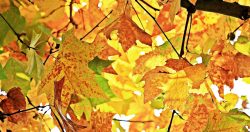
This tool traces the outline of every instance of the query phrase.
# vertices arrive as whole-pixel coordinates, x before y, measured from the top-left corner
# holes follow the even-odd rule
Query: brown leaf
[[[108,26],[103,29],[103,31],[106,36],[106,37],[110,39],[110,35],[112,31],[117,30],[118,30],[118,34],[119,40],[121,44],[124,51],[126,51],[132,46],[136,44],[136,40],[142,41],[141,42],[151,46],[152,44],[151,36],[142,30],[132,21],[130,17],[129,17],[125,14],[124,14],[114,22]],[[125,25],[127,26],[124,26]]]
[[[177,71],[182,70],[187,67],[191,66],[192,65],[185,60],[183,59],[169,59],[166,61],[166,65],[165,66],[169,67]]]
[[[8,114],[16,112],[19,110],[22,110],[26,108],[26,104],[24,96],[22,93],[20,88],[18,87],[14,88],[13,88],[9,90],[7,94],[7,98],[3,100],[0,102],[0,106],[2,109],[4,113]],[[25,113],[20,113],[18,114],[12,115],[8,117],[8,120],[12,122],[16,123],[25,116]]]

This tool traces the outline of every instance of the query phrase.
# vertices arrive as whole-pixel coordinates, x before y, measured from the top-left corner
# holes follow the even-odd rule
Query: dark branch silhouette
[[[238,2],[231,3],[220,0],[197,0],[195,7],[197,11],[198,10],[212,12],[234,17],[239,18],[243,20],[250,18],[250,7],[248,6],[244,6],[237,3]],[[191,7],[189,6],[193,4],[188,0],[181,0],[181,6],[185,8]]]

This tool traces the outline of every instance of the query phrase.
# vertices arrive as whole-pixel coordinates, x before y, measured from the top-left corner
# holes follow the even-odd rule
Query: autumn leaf
[[[17,87],[10,89],[7,94],[7,98],[5,99],[0,102],[0,106],[4,113],[8,113],[8,114],[16,112],[20,110],[22,110],[26,108],[26,104],[24,96],[21,91],[21,88]],[[10,116],[7,118],[12,122],[17,123],[24,115],[25,117],[25,113],[21,113],[23,114],[18,114]]]
[[[250,74],[248,70],[245,69],[250,66],[250,64],[248,63],[250,59],[250,57],[242,54],[243,53],[238,53],[235,49],[228,45],[223,43],[223,41],[221,41],[221,42],[213,47],[212,53],[212,57],[210,62],[208,66],[209,69],[208,72],[211,79],[217,86],[218,84],[220,96],[223,97],[224,92],[223,94],[224,89],[223,86],[224,84],[228,85],[231,89],[234,87],[233,79],[237,79],[239,77],[246,77],[250,76]]]
[[[100,98],[107,98],[107,97],[96,81],[94,72],[88,68],[88,63],[101,51],[102,47],[97,47],[97,45],[92,45],[85,43],[80,42],[79,40],[75,38],[71,31],[64,36],[64,41],[62,44],[61,49],[58,56],[58,60],[55,63],[51,72],[47,74],[41,83],[39,93],[45,92],[52,103],[54,96],[51,91],[51,87],[53,87],[53,83],[58,78],[65,77],[64,85],[62,89],[64,97],[63,106],[68,107],[70,101],[70,97],[72,93],[77,93],[86,97],[91,98],[89,97]]]
[[[110,132],[112,125],[111,123],[114,115],[113,113],[100,112],[99,110],[95,112],[92,112],[91,115],[91,119],[90,123],[92,128],[92,130],[99,132]]]
[[[10,58],[6,64],[3,69],[5,71],[7,78],[6,80],[2,80],[2,89],[6,91],[14,87],[20,87],[25,96],[30,88],[30,78],[25,73],[26,66],[22,63],[12,58]]]
[[[142,30],[125,14],[122,14],[116,21],[109,25],[104,28],[103,31],[106,36],[106,37],[110,39],[110,35],[112,31],[117,30],[118,30],[118,34],[119,40],[121,43],[123,50],[126,51],[132,46],[136,44],[136,40],[138,40],[145,44],[150,45],[152,44],[151,36]],[[126,25],[128,26],[123,26]]]
[[[166,32],[167,32],[175,28],[177,26],[173,24],[170,19],[170,13],[169,11],[171,8],[170,4],[165,4],[161,10],[159,16],[157,17],[157,21],[165,33]],[[161,32],[158,26],[156,25],[154,25],[154,28],[152,36],[154,36],[160,34]]]
[[[0,65],[0,80],[8,79],[7,78],[6,74],[2,67],[2,65]]]
[[[23,30],[25,23],[25,18],[20,15],[20,10],[19,12],[18,6],[17,8],[11,0],[9,10],[5,12],[2,14],[5,19],[12,25],[13,25],[14,30],[18,33],[21,33],[22,29]],[[6,45],[10,42],[17,39],[16,38],[16,37],[11,29],[8,25],[1,16],[0,21],[0,26],[1,24],[0,33],[1,31],[0,38],[0,46],[5,45]]]
[[[9,0],[5,0],[1,2],[0,5],[0,13],[2,13],[8,10],[10,5],[10,4]]]

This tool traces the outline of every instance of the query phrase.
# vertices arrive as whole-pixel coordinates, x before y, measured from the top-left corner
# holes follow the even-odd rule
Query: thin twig
[[[55,117],[62,131],[63,132],[64,132],[64,129],[59,119],[55,114],[51,108],[51,112]]]
[[[22,34],[17,33],[7,20],[5,18],[1,13],[0,15],[5,22],[9,27],[17,38],[18,40],[19,41],[28,48],[31,49],[37,50],[33,47],[31,47],[27,44],[21,39]]]
[[[186,51],[189,52],[188,45],[190,34],[192,26],[192,15],[191,13],[190,20],[191,18],[189,28],[188,37],[186,43]]]
[[[38,106],[27,109],[23,110],[19,110],[15,112],[11,113],[2,113],[2,115],[6,116],[10,116],[20,113],[29,111],[35,109],[44,108],[48,106],[49,106],[51,105],[47,105],[43,106]]]
[[[139,0],[135,0],[140,6],[140,7],[144,9],[144,11],[146,11],[149,16],[150,14],[150,17],[154,20],[158,27],[161,31],[167,40],[170,44],[173,49],[178,56],[180,58],[181,58],[180,54],[179,54],[173,45],[170,40],[165,33],[157,21],[154,16],[151,16],[153,15],[149,13],[145,8],[145,7],[142,6],[140,2],[137,1]]]
[[[152,9],[156,11],[160,11],[160,9],[158,9],[150,5],[150,4],[143,0],[140,0],[140,1]]]
[[[173,110],[170,122],[168,128],[167,132],[170,132],[171,126],[174,118],[174,114],[177,112],[174,110]]]
[[[95,27],[94,27],[86,34],[81,38],[79,39],[82,40],[88,35],[95,29],[98,27],[99,27],[100,24],[114,11],[112,10],[111,10],[108,15],[105,16],[100,22],[95,25]]]
[[[58,10],[63,7],[65,7],[65,5],[62,5],[54,9],[49,13],[45,16],[41,17],[44,18],[48,17]]]
[[[112,120],[117,121],[129,122],[138,123],[150,123],[154,121],[151,120],[145,121],[141,121],[129,120],[125,120],[113,118],[115,119]]]
[[[144,31],[145,31],[145,29],[140,18],[139,17],[137,12],[133,6],[131,2],[131,4],[132,8],[136,14],[137,17]]]

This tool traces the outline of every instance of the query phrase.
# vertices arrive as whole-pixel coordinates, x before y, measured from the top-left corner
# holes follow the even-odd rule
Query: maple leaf
[[[234,87],[233,79],[237,79],[239,77],[245,77],[250,76],[250,74],[249,70],[245,70],[250,67],[250,62],[249,64],[250,57],[237,52],[234,48],[228,45],[224,44],[223,40],[219,44],[215,45],[211,51],[212,55],[211,61],[209,63],[208,68],[208,72],[211,79],[219,88],[219,93],[222,98],[224,94],[224,84],[228,85],[231,89]]]
[[[138,40],[145,44],[150,45],[152,44],[151,36],[142,30],[125,14],[123,14],[116,20],[111,24],[107,26],[103,29],[103,31],[106,36],[106,37],[110,39],[110,35],[112,31],[117,30],[118,30],[118,34],[119,40],[121,43],[123,50],[126,51],[132,46],[136,44],[136,40]],[[124,26],[125,25],[127,26]]]
[[[39,93],[46,93],[49,100],[53,103],[54,96],[50,89],[53,87],[54,80],[55,82],[57,78],[59,79],[65,76],[65,79],[62,92],[64,101],[62,101],[62,105],[67,108],[69,104],[72,93],[77,93],[86,97],[91,98],[89,97],[96,98],[108,98],[104,92],[100,87],[95,79],[95,75],[93,71],[88,68],[88,63],[95,58],[102,49],[100,46],[83,43],[73,36],[72,30],[69,33],[65,34],[64,42],[62,44],[61,49],[59,52],[58,58],[53,67],[51,71],[43,79],[39,88],[40,89]]]

